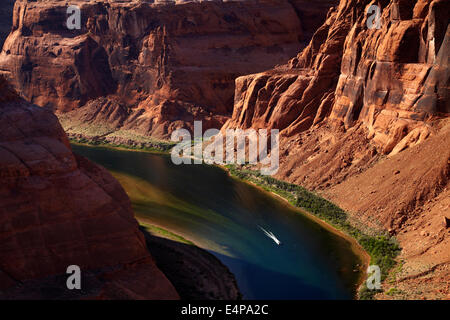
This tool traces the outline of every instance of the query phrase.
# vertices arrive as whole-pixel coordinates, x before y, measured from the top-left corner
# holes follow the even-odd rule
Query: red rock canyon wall
[[[190,127],[194,119],[204,120],[204,129],[211,127],[220,128],[233,111],[234,79],[242,75],[266,70],[293,57],[306,43],[317,25],[323,21],[326,10],[334,1],[324,0],[305,6],[304,1],[270,0],[188,3],[158,5],[140,1],[118,2],[109,1],[97,2],[76,1],[70,3],[80,6],[82,14],[82,30],[69,31],[65,26],[67,5],[65,1],[43,1],[35,2],[18,0],[14,12],[13,29],[0,56],[0,71],[28,101],[61,113],[76,109],[69,117],[69,121],[108,127],[101,134],[112,132],[119,128],[159,138],[167,138],[176,127]]]
[[[3,290],[19,285],[28,289],[24,298],[43,298],[45,284],[35,284],[39,289],[33,297],[33,284],[27,288],[27,281],[43,279],[52,275],[65,274],[69,264],[81,267],[85,298],[122,298],[173,299],[178,297],[175,289],[153,262],[132,211],[130,201],[119,183],[104,169],[72,153],[68,140],[57,119],[51,112],[25,102],[12,90],[4,79],[0,77],[0,287],[0,298]],[[91,291],[87,291],[88,274],[93,274],[95,284]],[[56,288],[64,293],[65,278]],[[12,293],[6,294],[3,298],[13,298]]]

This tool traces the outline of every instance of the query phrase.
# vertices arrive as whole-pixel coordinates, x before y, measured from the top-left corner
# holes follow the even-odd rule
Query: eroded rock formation
[[[238,78],[236,83],[235,107],[232,120],[225,127],[257,128],[264,127],[282,129],[285,136],[291,136],[304,131],[321,122],[326,117],[328,121],[347,129],[362,124],[368,131],[368,137],[382,154],[394,154],[425,139],[431,132],[425,121],[433,116],[444,115],[450,113],[449,94],[449,70],[448,66],[449,48],[448,12],[450,4],[446,1],[394,1],[381,3],[381,29],[367,27],[369,16],[367,12],[373,1],[350,1],[341,1],[339,6],[330,10],[327,21],[315,34],[309,46],[288,64],[267,72]]]
[[[189,127],[193,119],[203,119],[204,129],[221,126],[227,120],[223,128],[272,128],[281,130],[280,169],[276,177],[316,190],[348,211],[352,222],[363,228],[388,231],[399,239],[405,263],[395,282],[407,297],[445,297],[448,293],[450,239],[445,217],[449,208],[449,122],[449,0],[341,0],[338,6],[329,10],[324,24],[320,25],[324,9],[332,3],[321,1],[307,7],[304,0],[212,3],[190,3],[175,5],[155,5],[133,1],[123,2],[80,3],[83,13],[82,29],[77,33],[69,32],[60,21],[66,18],[63,2],[53,0],[38,2],[17,1],[13,29],[0,56],[0,71],[11,79],[24,97],[39,105],[56,109],[69,132],[81,132],[91,136],[109,136],[120,133],[126,139],[133,139],[135,134],[166,138],[175,127]],[[237,76],[267,69],[291,56],[312,33],[312,26],[319,26],[308,46],[287,64],[264,72],[237,78],[233,110],[233,80]],[[380,29],[367,27],[373,16],[367,13],[371,4],[381,8]]]
[[[66,27],[67,3],[59,0],[34,2],[18,0],[14,12],[13,29],[0,56],[0,70],[27,100],[40,106],[47,107],[59,113],[73,112],[63,119],[63,126],[70,133],[85,125],[99,130],[91,134],[104,136],[118,129],[159,138],[168,138],[175,127],[190,127],[194,119],[201,119],[205,130],[211,127],[220,128],[233,110],[234,80],[238,76],[268,69],[293,57],[305,44],[314,27],[322,21],[325,14],[324,7],[329,7],[334,1],[326,0],[318,1],[316,6],[303,6],[302,1],[274,0],[260,1],[256,0],[220,2],[193,2],[173,4],[154,4],[140,1],[114,2],[75,1],[70,3],[81,8],[81,30],[70,30]],[[305,16],[302,22],[298,15]]]
[[[449,209],[448,199],[450,175],[449,121],[450,109],[449,79],[450,35],[450,2],[442,0],[376,1],[341,0],[339,6],[330,10],[326,21],[315,33],[309,46],[287,64],[262,73],[239,77],[236,81],[235,106],[232,117],[223,128],[272,128],[281,130],[280,155],[280,168],[276,177],[316,190],[348,211],[352,222],[362,229],[385,230],[397,236],[403,249],[401,257],[406,262],[395,283],[403,290],[403,298],[445,298],[449,291],[450,238],[442,219]],[[370,5],[377,5],[381,10],[380,28],[368,28],[372,17],[368,13]],[[380,298],[392,298],[381,294]]]
[[[232,117],[223,128],[272,128],[281,130],[283,137],[281,145],[283,162],[279,176],[312,188],[325,188],[361,171],[382,155],[392,156],[409,147],[419,144],[433,133],[433,120],[446,116],[450,113],[449,94],[449,65],[450,31],[448,27],[449,1],[394,1],[381,3],[381,29],[370,29],[367,25],[370,18],[367,12],[372,1],[342,1],[337,8],[330,9],[327,20],[317,31],[308,47],[287,64],[263,73],[241,77],[236,80],[235,109]]]
[[[51,112],[25,102],[12,90],[4,79],[0,77],[0,275],[0,297],[4,299],[20,298],[93,298],[173,299],[179,297],[172,285],[156,266],[147,250],[145,240],[132,213],[130,201],[119,183],[104,169],[72,153],[68,140],[57,119]],[[66,270],[71,264],[81,267],[83,291],[72,292],[66,288]]]

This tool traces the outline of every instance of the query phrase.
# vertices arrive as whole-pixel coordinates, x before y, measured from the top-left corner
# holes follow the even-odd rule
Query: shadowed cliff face
[[[0,49],[3,45],[3,44],[11,30],[12,22],[13,9],[15,0],[3,0],[0,9]]]
[[[70,121],[94,125],[110,124],[109,130],[114,131],[119,128],[166,139],[176,127],[190,127],[194,119],[204,119],[204,129],[211,127],[220,128],[231,114],[233,106],[234,80],[238,76],[268,69],[291,58],[302,48],[315,27],[324,17],[326,10],[334,1],[326,0],[317,2],[317,6],[303,5],[301,1],[274,0],[262,1],[188,3],[173,5],[156,5],[137,1],[123,2],[73,2],[82,8],[82,29],[71,31],[65,27],[67,3],[55,0],[42,2],[17,1],[14,12],[13,29],[0,56],[0,70],[28,101],[63,113],[75,110],[65,119],[63,126],[70,131]],[[305,21],[300,20],[299,15],[305,16]]]
[[[241,77],[236,80],[235,106],[232,117],[223,128],[275,128],[281,131],[279,177],[305,186],[311,189],[327,189],[367,170],[386,155],[390,158],[407,149],[419,145],[431,136],[439,133],[444,126],[439,119],[447,119],[450,113],[449,92],[449,71],[450,29],[448,24],[450,3],[442,0],[396,1],[384,1],[381,5],[381,29],[371,29],[367,28],[369,1],[342,0],[337,8],[330,10],[327,20],[316,32],[307,48],[287,64],[266,72]],[[399,227],[405,220],[402,213],[410,212],[440,192],[442,186],[447,184],[447,153],[441,153],[442,162],[431,160],[436,170],[427,178],[428,184],[417,188],[413,179],[402,182],[403,187],[410,186],[413,191],[402,202],[397,202],[389,194],[383,193],[386,198],[376,200],[384,207],[383,217],[377,220],[376,227],[387,228]],[[369,193],[364,199],[370,199],[375,196]]]
[[[72,153],[68,140],[56,117],[49,111],[29,104],[15,94],[4,79],[0,78],[0,298],[56,298],[51,296],[45,296],[44,290],[58,290],[57,298],[131,298],[168,299],[177,298],[177,293],[170,283],[156,266],[148,253],[144,238],[133,215],[128,197],[118,182],[104,169]],[[82,281],[86,286],[82,294],[71,294],[65,287],[66,276],[51,278],[57,275],[64,275],[69,265],[78,265],[82,271]]]

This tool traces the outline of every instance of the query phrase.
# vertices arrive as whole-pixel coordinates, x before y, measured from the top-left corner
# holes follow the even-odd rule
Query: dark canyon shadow
[[[232,178],[222,169],[212,166],[197,165],[175,166],[168,156],[118,150],[108,148],[73,145],[74,151],[111,170],[127,192],[132,202],[136,216],[144,225],[159,226],[194,242],[200,247],[206,249],[229,269],[218,268],[219,272],[215,272],[208,264],[218,265],[209,258],[199,259],[202,255],[191,250],[188,245],[182,245],[162,240],[149,246],[157,259],[159,250],[165,264],[159,266],[173,282],[182,281],[176,278],[191,269],[190,274],[212,292],[207,294],[195,291],[196,283],[184,278],[180,285],[188,290],[180,295],[195,299],[237,298],[230,288],[221,283],[221,272],[225,274],[227,281],[231,281],[227,274],[231,271],[236,279],[244,299],[352,299],[361,276],[361,261],[348,241],[313,221],[281,200],[260,189]],[[278,246],[264,234],[260,227],[268,230],[277,236],[283,244]],[[170,259],[163,256],[168,247],[172,253]],[[203,275],[204,277],[195,276],[196,272]]]

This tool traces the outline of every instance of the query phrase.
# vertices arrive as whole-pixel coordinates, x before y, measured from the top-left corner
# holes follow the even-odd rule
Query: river
[[[352,299],[355,293],[356,286],[362,275],[360,271],[361,259],[354,251],[349,241],[325,228],[282,200],[254,186],[230,177],[226,171],[216,166],[198,165],[173,165],[169,155],[120,150],[110,148],[72,145],[74,152],[86,157],[108,169],[120,182],[131,199],[134,211],[139,221],[156,225],[179,234],[215,255],[226,265],[235,276],[245,299]],[[273,234],[282,243],[278,245],[262,229]]]

